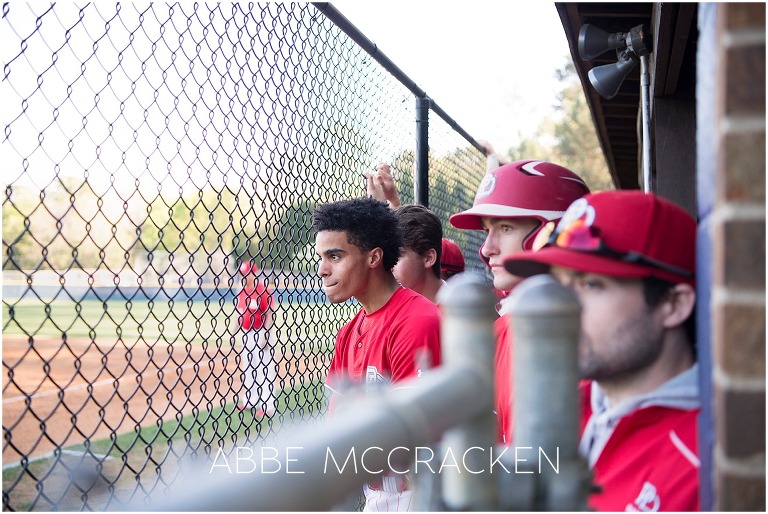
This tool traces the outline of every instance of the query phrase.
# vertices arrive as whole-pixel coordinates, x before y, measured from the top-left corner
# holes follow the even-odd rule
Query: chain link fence
[[[3,224],[3,510],[105,510],[148,498],[175,483],[189,458],[210,458],[218,452],[277,435],[288,424],[322,419],[326,402],[323,384],[337,329],[358,309],[354,302],[327,304],[316,273],[310,219],[315,204],[364,195],[363,173],[382,161],[391,163],[403,202],[414,202],[414,164],[416,148],[415,97],[410,87],[368,53],[317,6],[310,4],[62,4],[4,3],[0,25],[3,60],[2,100]],[[450,228],[448,215],[468,207],[486,166],[476,144],[447,117],[432,115],[428,132],[429,205],[444,222],[445,233],[463,248],[469,268],[481,269],[476,255],[482,236]],[[278,404],[271,418],[236,406],[243,402],[244,348],[235,302],[243,283],[237,267],[246,260],[259,266],[259,278],[274,290],[272,346],[260,356],[276,365],[276,379],[260,386],[271,388]]]

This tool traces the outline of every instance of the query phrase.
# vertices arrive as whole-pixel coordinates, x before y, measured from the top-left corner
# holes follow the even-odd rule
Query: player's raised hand
[[[401,204],[390,168],[388,164],[382,162],[377,165],[375,172],[371,173],[367,172],[362,172],[367,180],[366,189],[369,196],[380,201],[386,201],[392,209],[398,208]]]

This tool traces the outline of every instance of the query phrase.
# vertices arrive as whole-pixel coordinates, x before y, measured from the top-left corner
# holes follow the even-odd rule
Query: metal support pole
[[[643,188],[646,193],[652,190],[651,184],[652,176],[651,149],[650,126],[650,101],[649,97],[650,75],[647,55],[640,56],[641,72],[641,99],[642,121],[642,156],[643,178]]]
[[[429,174],[428,153],[429,150],[428,137],[429,113],[431,100],[427,97],[416,97],[416,147],[414,179],[414,190],[415,203],[428,207],[429,193],[428,178]]]
[[[444,350],[444,365],[451,367],[458,366],[469,366],[486,375],[493,391],[495,345],[494,341],[493,322],[498,317],[494,308],[497,301],[483,277],[470,273],[464,273],[447,282],[439,292],[438,299],[443,315],[441,327],[441,339]],[[487,511],[496,509],[498,498],[496,487],[496,478],[488,467],[493,458],[496,435],[496,418],[493,412],[493,394],[475,399],[482,405],[482,412],[445,432],[442,442],[444,461],[448,462],[451,457],[461,463],[461,467],[448,467],[441,473],[443,502],[448,509],[456,511]],[[453,408],[464,409],[464,405],[457,405]]]
[[[586,463],[578,454],[580,404],[578,390],[577,344],[580,330],[580,305],[574,293],[545,274],[529,278],[518,285],[509,301],[513,332],[513,389],[514,393],[513,414],[514,427],[513,440],[517,472],[505,493],[504,507],[520,510],[548,510],[563,511],[586,510],[586,500],[589,489],[589,473]]]

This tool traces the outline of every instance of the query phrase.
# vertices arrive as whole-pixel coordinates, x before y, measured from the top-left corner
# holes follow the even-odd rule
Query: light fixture
[[[629,49],[625,49],[619,56],[619,60],[616,63],[595,67],[589,70],[588,75],[591,84],[602,97],[610,100],[616,96],[621,85],[626,77],[635,67],[639,60]]]
[[[609,33],[593,25],[583,24],[580,30],[578,41],[579,54],[582,60],[591,60],[611,50],[616,50],[618,61],[614,63],[591,68],[588,73],[589,81],[601,97],[610,100],[616,96],[625,78],[639,62],[641,66],[641,84],[642,138],[643,147],[642,160],[643,173],[641,179],[644,191],[650,191],[651,172],[649,87],[650,79],[648,68],[648,56],[651,52],[650,37],[644,25],[635,26],[627,33]]]
[[[612,49],[626,48],[625,38],[625,34],[620,33],[610,34],[599,28],[590,24],[583,24],[580,30],[578,44],[580,56],[583,60],[591,60]]]
[[[590,24],[583,24],[580,30],[578,41],[579,54],[582,60],[592,60],[610,50],[616,50],[618,59],[617,63],[594,67],[589,72],[589,80],[601,96],[607,99],[612,99],[616,94],[625,77],[630,73],[643,56],[647,56],[650,52],[650,46],[646,37],[646,31],[643,25],[639,25],[633,28],[627,33],[618,32],[612,34]]]

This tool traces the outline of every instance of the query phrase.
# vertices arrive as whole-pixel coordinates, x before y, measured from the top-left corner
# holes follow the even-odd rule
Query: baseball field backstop
[[[105,510],[140,501],[170,487],[185,472],[183,462],[278,435],[288,425],[322,419],[325,406],[324,379],[337,329],[354,314],[355,303],[326,304],[316,272],[309,217],[316,204],[364,195],[363,173],[382,161],[390,162],[403,201],[425,203],[444,221],[445,233],[463,248],[469,268],[476,268],[480,235],[450,228],[447,216],[469,206],[486,164],[476,142],[330,4],[161,3],[49,4],[4,3],[0,28],[3,44],[3,271],[3,510]],[[268,419],[235,408],[242,399],[241,340],[233,299],[242,285],[236,270],[244,259],[258,262],[261,278],[275,288],[274,348],[263,357],[277,361],[277,413]]]

